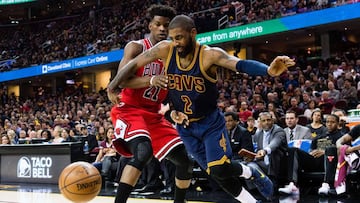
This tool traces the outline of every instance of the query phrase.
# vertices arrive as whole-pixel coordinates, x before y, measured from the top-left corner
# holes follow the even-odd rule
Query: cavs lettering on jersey
[[[217,102],[218,93],[216,85],[216,74],[214,79],[204,71],[202,63],[202,54],[205,46],[197,44],[194,56],[192,61],[188,67],[182,68],[180,65],[180,60],[175,47],[171,48],[167,59],[167,63],[165,68],[169,81],[168,87],[169,93],[169,97],[175,109],[188,115],[189,119],[197,119],[205,116],[217,108]]]
[[[152,112],[158,112],[160,108],[161,102],[165,99],[167,94],[167,90],[155,87],[146,87],[144,88],[132,89],[128,88],[124,88],[121,93],[121,101],[129,105],[130,105],[145,109]],[[147,76],[163,74],[163,63],[159,60],[157,60],[145,66],[138,69],[136,75],[140,77]],[[143,44],[143,51],[149,49],[153,46],[148,38],[146,38],[139,41]]]

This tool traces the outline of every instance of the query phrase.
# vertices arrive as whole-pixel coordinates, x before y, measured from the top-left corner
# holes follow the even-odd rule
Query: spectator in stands
[[[324,126],[322,122],[323,122],[323,118],[322,113],[320,109],[316,109],[312,112],[311,119],[311,123],[306,126],[307,127],[310,129],[311,135],[311,139],[313,139],[319,136],[323,136],[326,134],[327,130],[325,126]]]
[[[278,123],[281,116],[280,112],[278,110],[273,102],[269,102],[267,105],[267,111],[271,114],[275,124],[277,124]]]
[[[255,118],[253,119],[258,119],[260,113],[266,111],[266,107],[265,102],[261,99],[257,99],[256,102],[255,108],[253,110],[253,115],[251,115]]]
[[[309,108],[309,104],[311,100],[312,101],[310,96],[308,92],[303,92],[302,95],[302,100],[299,104],[299,108],[303,109],[304,110],[308,109]]]
[[[313,113],[316,110],[314,109],[318,109],[317,106],[317,104],[315,100],[310,100],[308,104],[308,108],[306,108],[303,115],[307,117],[310,121],[312,119],[311,117]]]
[[[252,117],[248,117],[246,124],[246,133],[250,135],[252,138],[253,136],[256,132],[257,131],[257,127],[255,125],[255,119]],[[254,150],[255,152],[255,149]]]
[[[299,195],[299,190],[296,186],[299,179],[299,171],[301,170],[305,172],[325,172],[324,164],[329,164],[325,159],[326,148],[335,144],[337,140],[342,136],[341,132],[338,130],[339,118],[335,115],[332,114],[326,117],[326,123],[327,131],[326,135],[315,137],[311,143],[310,152],[304,151],[295,147],[289,148],[288,165],[288,176],[290,183],[283,188],[279,188],[279,192],[283,194],[292,195]],[[329,166],[324,177],[324,183],[318,193],[324,193],[329,190],[328,183],[332,180],[331,176],[335,175],[335,168],[331,169]],[[336,156],[336,151],[331,150],[326,154],[329,156]]]
[[[248,103],[246,101],[242,101],[241,104],[240,108],[239,109],[239,118],[243,125],[244,124],[245,124],[248,118],[248,117],[252,116],[252,111],[249,110]]]
[[[101,173],[101,175],[105,181],[109,181],[113,182],[115,175],[114,175],[116,170],[111,170],[111,168],[118,165],[117,163],[119,160],[119,158],[115,149],[113,148],[112,141],[114,138],[114,130],[112,127],[107,129],[106,133],[106,137],[104,141],[100,144],[99,148],[99,152],[96,157],[95,162],[94,160],[93,165],[97,167]]]
[[[288,142],[292,140],[301,139],[312,139],[310,129],[304,126],[298,124],[299,119],[295,111],[290,110],[286,112],[285,117],[285,122],[287,127],[284,129],[286,134],[287,140]]]
[[[344,84],[344,86],[341,91],[340,98],[341,99],[345,99],[347,102],[350,109],[356,108],[356,106],[358,103],[357,93],[357,89],[353,86],[353,82],[352,78],[346,78]]]
[[[288,77],[289,78],[285,80],[284,86],[287,91],[289,89],[289,85],[292,85],[292,88],[296,89],[294,88],[299,87],[299,85],[298,81],[294,76],[293,74],[289,74]]]
[[[45,129],[46,130],[42,130],[41,134],[41,138],[45,138],[45,140],[47,143],[51,143],[52,142],[52,138],[51,133],[49,130]]]
[[[63,142],[64,138],[61,136],[62,132],[62,130],[63,130],[61,126],[57,125],[58,126],[55,126],[52,135],[53,133],[53,138],[52,143],[57,144]]]
[[[299,104],[299,100],[295,97],[291,97],[290,100],[290,105],[288,109],[286,110],[291,110],[295,112],[296,112],[297,115],[302,115],[304,113],[304,109],[300,108],[298,104]]]
[[[11,145],[11,141],[9,136],[6,134],[2,134],[1,139],[1,146],[6,145]]]
[[[357,140],[360,135],[360,125],[355,125],[348,134],[347,133],[337,140],[336,146],[339,151],[339,155],[338,159],[336,175],[334,183],[334,189],[329,191],[330,194],[337,195],[343,195],[346,191],[346,177],[350,170],[355,170],[359,171],[360,169],[359,155],[360,149],[360,145],[352,145],[353,141]]]
[[[269,112],[262,112],[259,116],[259,124],[262,130],[258,131],[253,137],[253,141],[257,146],[256,159],[255,163],[267,174],[272,181],[275,189],[277,190],[279,177],[281,172],[282,161],[287,153],[287,143],[286,134],[284,130],[280,127],[278,125],[274,124],[274,120]]]
[[[7,131],[7,135],[8,135],[11,141],[11,144],[17,144],[18,142],[18,137],[14,130],[12,129],[8,129]]]
[[[346,126],[346,118],[345,118],[347,114],[346,113],[344,110],[340,109],[333,109],[331,113],[332,114],[333,114],[337,115],[340,119],[339,126],[339,130],[343,133],[341,134],[345,134],[349,132],[350,130],[348,126]]]
[[[332,81],[328,81],[328,86],[327,84],[329,95],[329,99],[333,99],[334,102],[338,101],[340,98],[340,91],[336,89],[335,90],[335,86],[333,82]]]
[[[225,112],[224,114],[226,125],[226,129],[227,129],[231,147],[233,156],[232,159],[238,159],[242,158],[238,156],[238,152],[242,149],[246,149],[250,151],[253,151],[253,147],[252,138],[250,135],[245,133],[246,129],[239,125],[239,121],[237,113],[233,112]]]
[[[82,126],[80,128],[81,136],[82,136],[86,137],[85,141],[87,141],[89,146],[88,151],[91,152],[97,147],[98,147],[98,143],[96,139],[96,136],[92,134],[89,134],[89,132],[87,128],[83,125],[81,124]]]
[[[61,136],[63,139],[62,143],[63,142],[77,142],[77,139],[74,138],[75,134],[73,133],[70,134],[70,129],[68,128],[62,128],[61,135]]]

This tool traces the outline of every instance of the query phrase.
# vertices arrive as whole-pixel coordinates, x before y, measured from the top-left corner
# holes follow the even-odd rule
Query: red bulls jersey
[[[132,89],[128,88],[124,88],[121,93],[121,101],[129,105],[134,106],[141,108],[146,109],[151,112],[158,112],[160,108],[161,103],[165,98],[167,94],[167,90],[155,87],[144,87],[146,88]],[[145,76],[149,76],[163,74],[164,69],[162,61],[157,60],[145,66],[138,69],[136,75],[140,77]],[[139,41],[143,44],[143,52],[148,49],[149,49],[153,46],[148,38],[146,38]]]

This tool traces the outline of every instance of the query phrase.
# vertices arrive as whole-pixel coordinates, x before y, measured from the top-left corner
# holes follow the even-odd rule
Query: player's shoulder
[[[171,41],[167,40],[163,40],[159,42],[154,46],[161,48],[170,48],[172,45]]]
[[[208,56],[215,57],[219,57],[223,55],[225,53],[226,53],[222,48],[216,47],[211,47],[206,45],[202,45],[203,47],[203,55]]]
[[[142,48],[143,46],[143,39],[139,40],[133,40],[127,43],[125,47],[125,49],[128,48]]]
[[[140,40],[135,40],[128,42],[124,48],[124,53],[126,54],[133,55],[137,55],[143,52],[144,48],[143,46],[143,42]]]

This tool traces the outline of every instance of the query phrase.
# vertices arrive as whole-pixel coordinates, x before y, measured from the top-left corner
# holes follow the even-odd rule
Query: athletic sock
[[[174,203],[182,203],[186,202],[184,201],[185,199],[187,188],[185,189],[181,189],[176,186],[175,185],[174,201]]]
[[[115,199],[115,203],[126,203],[127,200],[130,194],[133,189],[133,186],[130,185],[125,183],[120,182],[118,188],[117,186],[117,191]]]
[[[241,177],[245,177],[243,178],[248,179],[252,176],[252,173],[250,167],[247,166],[243,164],[241,164],[243,170],[242,171]]]
[[[236,198],[235,196],[235,199],[241,201],[239,202],[248,203],[256,203],[257,201],[243,186],[242,189],[240,193]]]

